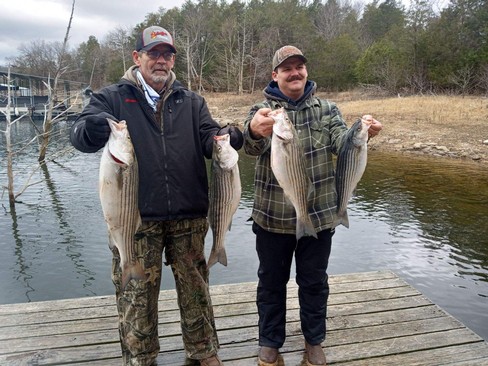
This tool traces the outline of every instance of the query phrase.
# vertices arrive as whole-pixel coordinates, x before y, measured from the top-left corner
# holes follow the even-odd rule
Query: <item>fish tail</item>
[[[124,291],[127,285],[132,279],[139,280],[145,280],[146,276],[142,266],[137,260],[136,262],[132,264],[126,263],[122,269],[122,290]]]
[[[212,250],[208,260],[208,266],[209,268],[213,266],[214,264],[218,262],[225,266],[227,266],[227,257],[225,247],[222,246],[218,251],[216,251]]]
[[[318,238],[314,227],[310,219],[303,221],[301,220],[297,220],[296,229],[296,236],[297,240],[304,236],[312,236],[316,238]]]
[[[348,217],[347,210],[342,214],[338,214],[336,221],[334,223],[334,227],[336,227],[340,225],[341,224],[347,228],[349,228],[349,221]]]

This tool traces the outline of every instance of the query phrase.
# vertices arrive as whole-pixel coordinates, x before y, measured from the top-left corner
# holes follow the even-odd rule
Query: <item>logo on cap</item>
[[[166,32],[162,31],[152,31],[150,37],[153,39],[157,37],[159,35],[164,36],[162,37],[169,35]]]

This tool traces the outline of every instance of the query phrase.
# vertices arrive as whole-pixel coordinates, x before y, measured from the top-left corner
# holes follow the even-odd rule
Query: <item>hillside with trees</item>
[[[173,33],[178,51],[175,73],[192,91],[251,93],[262,88],[269,81],[273,52],[281,46],[289,43],[298,46],[308,58],[309,78],[317,82],[322,91],[342,91],[352,89],[360,85],[394,95],[437,93],[462,94],[483,94],[488,92],[488,0],[452,0],[441,8],[435,0],[410,0],[408,7],[396,0],[374,1],[368,4],[346,0],[313,1],[301,0],[271,0],[231,1],[202,0],[188,1],[181,6],[170,9],[161,8],[155,13],[148,13],[145,19],[133,29],[119,27],[100,40],[93,36],[70,51],[66,78],[88,84],[95,90],[119,79],[132,63],[131,53],[136,33],[148,25],[161,25]],[[62,45],[37,41],[21,45],[20,55],[13,60],[18,72],[34,75],[46,75],[56,68],[57,53]]]

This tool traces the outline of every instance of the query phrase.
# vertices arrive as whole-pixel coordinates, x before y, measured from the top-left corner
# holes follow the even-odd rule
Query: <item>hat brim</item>
[[[139,51],[148,51],[155,47],[159,45],[166,45],[170,47],[172,51],[172,52],[176,54],[177,52],[175,48],[172,44],[164,42],[154,42],[152,43],[151,43],[140,49],[142,50]]]

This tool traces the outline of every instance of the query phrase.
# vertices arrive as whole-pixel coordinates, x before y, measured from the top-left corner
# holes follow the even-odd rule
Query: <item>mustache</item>
[[[294,75],[287,79],[287,82],[291,82],[297,80],[303,80],[303,77],[300,75]]]
[[[155,66],[157,67],[153,67],[152,70],[153,71],[164,71],[169,72],[169,69],[165,66]]]

